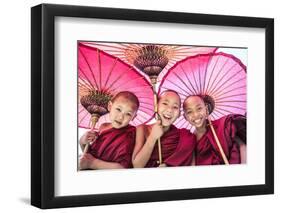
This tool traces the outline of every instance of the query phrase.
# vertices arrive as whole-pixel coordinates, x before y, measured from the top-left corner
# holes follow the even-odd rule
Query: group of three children
[[[181,110],[181,100],[177,92],[171,90],[167,90],[158,97],[158,119],[155,124],[149,125],[141,125],[137,127],[132,126],[128,123],[135,118],[139,105],[138,99],[133,93],[126,91],[118,93],[108,104],[110,123],[105,123],[101,125],[98,132],[92,131],[86,132],[80,139],[80,145],[83,151],[86,144],[90,143],[89,150],[79,159],[79,169],[104,169],[127,168],[159,167],[174,166],[202,165],[225,164],[208,124],[207,116],[209,115],[208,108],[201,96],[188,96],[183,103],[183,112],[186,120],[196,128],[193,134],[188,129],[177,129],[173,124],[180,115]],[[246,120],[244,116],[232,114],[221,118],[213,122],[214,128],[220,141],[221,146],[230,164],[246,163]],[[159,157],[157,141],[160,137],[161,143],[161,150],[163,162],[159,165]]]

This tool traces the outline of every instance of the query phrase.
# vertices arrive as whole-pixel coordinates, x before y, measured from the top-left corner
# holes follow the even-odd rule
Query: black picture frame
[[[73,6],[46,4],[42,4],[31,8],[31,125],[31,204],[43,209],[52,208],[114,204],[148,202],[176,200],[206,198],[268,194],[274,193],[274,20],[269,18],[244,17],[201,14],[155,11],[105,8],[99,7]],[[255,185],[221,187],[190,189],[155,191],[85,195],[77,195],[56,197],[54,194],[55,185],[54,156],[55,144],[54,146],[55,122],[55,107],[54,62],[55,58],[54,29],[54,25],[55,17],[67,17],[94,18],[116,20],[126,20],[152,22],[175,23],[205,25],[228,26],[232,26],[265,29],[265,96],[265,114],[266,118],[265,131],[265,184]]]

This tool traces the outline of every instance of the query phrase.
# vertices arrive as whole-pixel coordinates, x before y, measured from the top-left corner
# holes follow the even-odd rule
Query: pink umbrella
[[[120,59],[110,55],[96,48],[87,46],[79,42],[78,47],[78,70],[79,99],[78,126],[84,128],[93,128],[101,115],[101,121],[106,121],[105,117],[107,113],[107,104],[114,95],[121,91],[129,91],[135,94],[139,98],[140,106],[136,117],[131,124],[136,125],[148,122],[154,116],[153,105],[153,90],[147,79],[132,67],[121,61]],[[98,122],[99,125],[102,122]]]
[[[246,68],[241,61],[232,55],[220,52],[220,53],[203,54],[196,56],[187,58],[175,64],[167,73],[164,77],[159,87],[159,93],[165,90],[170,89],[177,91],[180,96],[183,102],[187,96],[194,95],[202,95],[211,108],[211,112],[210,117],[212,121],[228,114],[239,114],[246,115]],[[174,124],[179,128],[186,128],[191,129],[191,125],[181,116]]]
[[[140,58],[144,55],[148,55],[150,60],[154,57],[155,58],[154,62],[159,59],[161,59],[159,63],[161,67],[161,73],[159,70],[158,77],[158,83],[168,70],[177,62],[182,60],[187,57],[193,56],[198,54],[211,53],[216,51],[218,49],[215,47],[210,47],[179,45],[150,44],[130,43],[120,43],[90,42],[86,41],[81,43],[86,44],[84,45],[95,47],[104,51],[114,56],[119,58],[126,63],[135,67],[137,70],[142,71],[143,66],[150,64],[146,64],[136,63],[136,60],[141,62]],[[145,54],[150,51],[153,54]],[[152,52],[150,47],[154,47]],[[162,55],[164,57],[158,57]],[[144,60],[143,62],[148,61]]]

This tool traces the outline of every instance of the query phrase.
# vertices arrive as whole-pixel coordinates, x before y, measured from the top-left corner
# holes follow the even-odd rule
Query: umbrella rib
[[[225,112],[229,114],[233,114],[233,111],[230,111],[222,108],[218,108],[215,110],[223,115],[224,115],[226,114],[221,112]]]
[[[86,113],[79,121],[80,124],[88,115],[88,111],[86,111]],[[85,110],[86,110],[86,109],[85,108]]]
[[[184,94],[180,92],[177,91],[177,93],[185,97],[186,97],[186,94]],[[165,86],[162,87],[162,88],[167,90],[172,89]],[[169,81],[168,79],[167,81]],[[188,93],[187,95],[189,95]]]
[[[221,84],[221,85],[218,89],[217,87],[217,91],[219,90],[221,91],[217,93],[217,95],[221,95],[221,94],[227,86],[229,88],[237,83],[241,82],[242,80],[246,79],[246,77],[242,77],[244,78],[239,79],[234,82],[231,82],[233,83],[226,85],[228,84]],[[226,86],[222,88],[221,89],[222,86]],[[210,95],[212,95],[211,93]]]
[[[202,94],[201,84],[202,86],[201,81],[201,63],[199,63],[199,85],[200,89],[199,87],[199,93]]]
[[[80,82],[78,82],[79,91],[81,90],[79,89],[90,90],[90,87],[89,89],[88,85],[83,84]]]
[[[102,80],[101,67],[100,52],[100,51],[101,50],[97,49],[97,59],[98,63],[99,77],[100,82],[99,83],[100,87],[100,91],[102,88],[102,82],[101,84]]]
[[[93,87],[89,82],[84,80],[84,79],[79,77],[78,82],[78,84],[80,84],[86,87],[87,87],[90,91]],[[81,81],[83,82],[80,82]]]
[[[191,68],[193,77],[195,84],[197,90],[195,94],[198,94],[198,90],[199,90],[198,87],[197,82],[195,76],[194,72],[195,73],[193,70],[193,67],[191,62],[189,61]],[[199,91],[199,92],[200,92],[201,91]]]
[[[165,80],[169,82],[172,84],[181,90],[183,89],[176,84],[168,79]],[[177,91],[177,92],[185,96],[189,94],[188,93],[184,94],[182,94],[182,93]],[[172,88],[168,88],[164,87],[169,90],[170,89]],[[185,90],[184,92],[186,92]]]
[[[112,90],[113,91],[115,90],[111,88],[113,87],[113,85],[125,75],[131,68],[130,68],[124,72],[115,79],[108,88]]]
[[[190,92],[192,92],[190,88],[188,86],[183,80],[179,75],[178,77],[178,75],[175,71],[173,74],[177,76],[178,78],[185,86]],[[185,90],[184,89],[184,91],[185,91]]]
[[[144,120],[148,120],[145,116],[139,113],[138,113],[136,117],[137,118],[140,120],[140,118],[138,117],[140,117]]]
[[[120,83],[121,84],[117,86],[113,89],[111,90],[115,90],[117,88],[121,87],[125,90],[126,87],[128,83],[132,83],[130,82],[141,79],[145,79],[145,77],[143,76],[135,78],[129,80],[122,84]],[[137,88],[144,87],[142,88],[149,87],[153,87],[151,85],[148,85],[144,86],[138,86],[133,88]],[[132,89],[132,87],[129,87],[128,90],[131,91]]]
[[[215,84],[219,75],[222,71],[224,67],[227,63],[229,60],[229,58],[227,58],[227,61],[226,59],[223,65],[216,74],[215,79],[213,80],[209,90],[207,91],[212,91],[213,89],[214,82]]]
[[[217,110],[218,111],[212,111],[214,112],[210,114],[214,114],[212,115],[213,119],[215,114],[216,117],[222,117],[220,116],[216,113],[220,113],[223,117],[225,115],[221,112]]]
[[[105,90],[106,88],[106,87],[110,77],[111,77],[112,73],[114,69],[114,67],[115,67],[118,60],[118,58],[116,58],[111,68],[106,80],[104,87]]]
[[[224,111],[230,114],[234,114],[234,112],[226,109],[224,108],[218,107],[217,109],[221,110],[219,111]],[[245,110],[246,112],[246,109],[242,109],[240,110]]]
[[[226,82],[227,82],[238,74],[239,74],[242,69],[240,70],[234,74],[234,75],[230,77],[226,80],[224,82],[222,81],[225,76],[226,78],[226,75],[222,75],[222,76],[215,85],[210,91],[211,94],[214,90],[216,90],[217,87],[220,83],[221,85],[224,84]],[[225,72],[225,73],[229,73],[237,64],[234,64],[230,69]]]
[[[95,83],[98,89],[99,89],[99,87],[96,80],[92,69],[87,59],[82,51],[80,49],[81,54],[86,62],[90,70]]]
[[[214,70],[217,65],[219,58],[218,56],[217,59],[212,69],[211,74],[208,80],[208,83],[206,89],[206,93],[209,89],[210,80],[212,79],[212,78],[214,71]]]
[[[203,92],[205,95],[207,90],[206,85],[207,72],[211,59],[214,57],[211,57],[213,56],[208,57],[208,60],[205,67],[205,73],[203,87]]]
[[[79,109],[78,114],[82,113],[83,110],[84,112],[85,108],[81,105],[82,106],[80,110]]]
[[[246,85],[242,85],[242,86],[231,89],[227,91],[223,91],[220,93],[216,95],[216,100],[219,100],[225,98],[224,95],[228,93],[232,92],[236,90],[241,89],[246,87]],[[230,96],[229,96],[227,97],[232,97]],[[235,96],[237,96],[236,94]]]
[[[84,75],[84,76],[90,84],[94,90],[95,88],[95,87],[92,83],[88,77],[80,67],[79,66],[79,70],[82,71],[78,73],[80,74],[80,73]],[[80,79],[83,79],[81,76]],[[95,83],[96,83],[96,82],[95,81]],[[96,86],[97,88],[97,85]]]
[[[194,92],[194,94],[196,94],[196,90],[193,86],[193,85],[190,80],[187,74],[184,70],[181,64],[180,65],[180,69],[181,67],[182,71],[187,79],[192,88]],[[190,91],[191,91],[191,90],[190,89]]]
[[[238,97],[236,96],[240,97],[244,95],[246,95],[246,93],[240,93],[242,94],[238,94],[224,97],[217,99],[216,98],[216,102],[218,100],[223,100],[227,98]]]
[[[233,103],[240,102],[241,103],[245,103],[248,101],[244,100],[230,100],[228,101],[216,101],[216,103],[226,103],[224,102]]]
[[[245,108],[233,105],[221,104],[220,104],[216,106],[222,107],[226,107],[238,109],[245,110],[247,109]]]

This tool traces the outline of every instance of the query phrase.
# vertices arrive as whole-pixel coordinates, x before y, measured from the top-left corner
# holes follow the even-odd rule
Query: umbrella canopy
[[[174,90],[178,92],[183,102],[187,96],[194,95],[201,95],[211,108],[211,112],[210,117],[212,121],[228,114],[239,114],[246,115],[246,68],[241,61],[232,55],[220,52],[220,53],[203,54],[187,58],[175,64],[167,73],[164,77],[159,87],[159,93],[160,93],[168,89]],[[174,124],[179,128],[186,128],[191,129],[191,126],[182,115]]]
[[[158,83],[162,79],[166,72],[177,62],[182,60],[187,57],[193,56],[199,54],[211,53],[216,51],[217,47],[188,46],[184,45],[174,45],[152,44],[126,43],[92,42],[80,42],[85,45],[97,48],[102,50],[112,55],[121,59],[121,60],[137,69],[137,70],[142,71],[146,70],[146,74],[150,75],[155,74],[158,79]]]
[[[154,116],[153,105],[153,90],[148,80],[133,67],[125,63],[119,59],[104,52],[96,48],[87,46],[79,42],[78,47],[78,87],[79,93],[78,108],[78,126],[84,128],[91,128],[91,118],[92,114],[97,114],[102,117],[99,120],[98,124],[107,121],[106,116],[107,112],[107,105],[110,99],[116,94],[122,91],[129,91],[133,93],[138,97],[140,104],[136,118],[132,122],[133,125],[137,125],[148,122]]]

